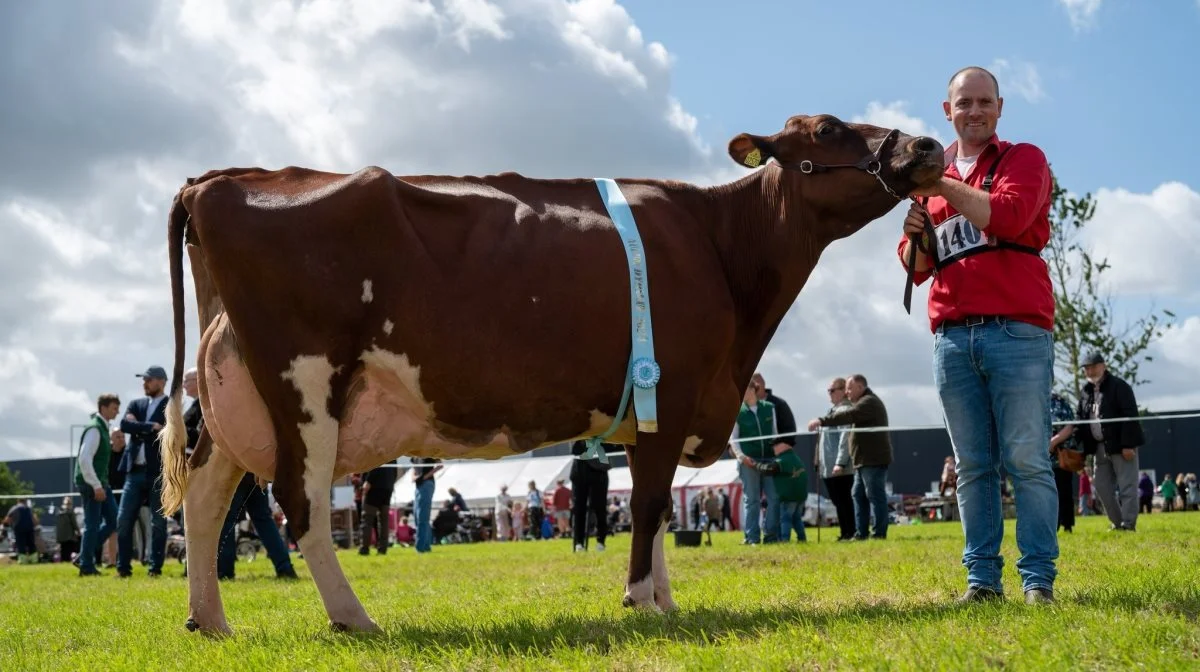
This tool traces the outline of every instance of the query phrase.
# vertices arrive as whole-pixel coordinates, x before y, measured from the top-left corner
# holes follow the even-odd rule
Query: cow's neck
[[[814,212],[802,205],[798,193],[792,193],[787,200],[792,212],[785,207],[784,186],[777,178],[777,168],[768,167],[757,171],[736,182],[711,188],[714,204],[704,216],[707,220],[734,299],[738,322],[735,366],[747,379],[770,341],[776,329],[795,300],[829,241],[819,240],[815,234]]]

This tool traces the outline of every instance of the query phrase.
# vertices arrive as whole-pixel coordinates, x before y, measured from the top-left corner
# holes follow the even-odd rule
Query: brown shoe
[[[991,588],[980,586],[973,586],[968,588],[966,592],[955,601],[960,604],[966,604],[976,602],[984,602],[996,600],[1003,600],[1003,594]]]
[[[1033,588],[1025,592],[1025,602],[1027,605],[1048,604],[1053,604],[1055,601],[1052,590],[1041,588]]]

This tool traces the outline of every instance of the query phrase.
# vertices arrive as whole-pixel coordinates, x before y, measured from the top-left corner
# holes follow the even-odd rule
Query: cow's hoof
[[[214,627],[203,626],[193,618],[189,618],[185,623],[185,628],[190,632],[197,632],[209,636],[227,636],[232,635],[232,631],[227,624],[223,623]]]
[[[358,623],[330,622],[330,628],[335,632],[346,633],[378,634],[382,633],[382,628],[372,620],[368,618],[364,622]]]
[[[652,600],[637,600],[632,596],[627,593],[622,602],[622,606],[644,612],[653,613],[661,613],[659,606]]]
[[[199,630],[199,624],[193,619],[190,618],[186,621],[185,626],[189,632],[194,632]]]

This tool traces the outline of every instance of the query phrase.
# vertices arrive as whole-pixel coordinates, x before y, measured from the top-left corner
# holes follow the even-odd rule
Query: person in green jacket
[[[109,467],[112,451],[109,423],[116,417],[120,409],[120,398],[114,394],[103,394],[98,397],[98,411],[92,415],[80,438],[80,448],[75,468],[75,482],[82,498],[84,525],[79,554],[79,576],[95,576],[101,574],[95,566],[97,549],[102,546],[115,531],[117,522],[117,509],[109,482]]]
[[[808,473],[803,461],[791,446],[780,443],[773,446],[779,470],[773,477],[780,508],[779,515],[780,519],[779,542],[790,542],[792,528],[796,531],[798,542],[807,542],[803,517],[805,512],[808,493]]]
[[[1160,486],[1160,493],[1163,499],[1162,512],[1170,512],[1174,510],[1174,502],[1177,495],[1177,487],[1170,474],[1165,474],[1164,479]]]

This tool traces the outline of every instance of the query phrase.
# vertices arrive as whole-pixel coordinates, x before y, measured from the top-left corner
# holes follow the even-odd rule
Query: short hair
[[[955,80],[960,76],[969,72],[979,72],[988,76],[993,83],[997,99],[1000,97],[999,86],[998,81],[994,74],[982,67],[978,66],[967,66],[957,71],[949,80],[947,86],[948,90],[953,87]]]
[[[866,377],[864,375],[855,373],[857,374],[850,375],[849,379],[866,387],[868,384]]]
[[[190,375],[197,374],[197,368],[195,367],[191,367],[184,372],[184,377],[186,377]]]
[[[98,410],[113,404],[120,404],[120,400],[118,395],[110,393],[100,394],[97,401],[97,408]]]
[[[831,384],[836,387],[841,386],[839,387],[844,387],[846,383],[846,379],[841,377],[835,377]]]

